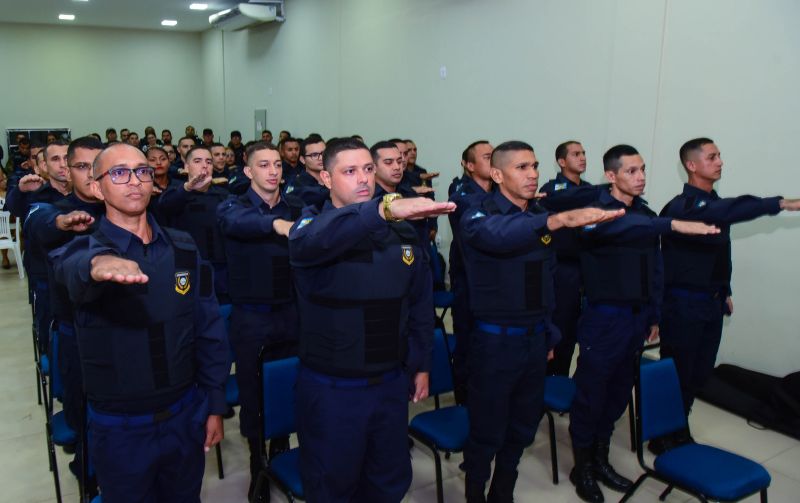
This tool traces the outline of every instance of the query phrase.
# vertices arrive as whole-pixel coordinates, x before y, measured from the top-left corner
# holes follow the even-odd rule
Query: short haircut
[[[154,146],[148,148],[146,154],[144,155],[148,156],[151,152],[159,151],[163,153],[166,157],[170,157],[168,153],[165,149],[160,146]]]
[[[474,149],[479,145],[485,144],[489,144],[489,141],[485,140],[477,140],[468,145],[462,153],[462,162],[475,162],[475,153]]]
[[[23,138],[23,139],[19,141],[19,145],[28,144],[30,145],[31,150],[36,149],[42,149],[45,147],[45,143],[39,140],[28,140],[27,138]]]
[[[369,149],[372,156],[373,162],[377,163],[379,159],[378,150],[385,149],[389,148],[393,149],[397,149],[396,143],[388,141],[380,141],[376,143]]]
[[[416,143],[411,139],[404,139],[403,142],[408,143]]]
[[[394,138],[387,140],[392,143],[405,143],[405,140],[398,138]]]
[[[502,143],[493,149],[491,160],[491,166],[497,168],[507,153],[521,151],[525,151],[534,152],[533,146],[525,142],[517,140],[513,140]]]
[[[604,171],[611,171],[616,173],[622,165],[620,161],[621,157],[626,156],[638,155],[639,153],[634,147],[625,144],[621,144],[611,147],[603,156],[603,161]]]
[[[237,130],[233,130],[230,134],[230,138],[232,139],[235,137],[242,138],[242,136],[241,132]]]
[[[162,136],[164,132],[165,134],[165,132],[170,134],[170,136],[172,135],[171,131],[168,129],[163,129],[161,133],[162,133]]]
[[[300,143],[300,155],[305,156],[306,154],[306,146],[313,145],[319,143],[324,143],[323,138],[319,135],[312,134]]]
[[[278,151],[278,149],[271,143],[263,141],[258,141],[256,142],[248,142],[245,153],[247,158],[247,166],[251,162],[253,154],[259,151],[265,150]]]
[[[120,131],[121,134],[124,130],[124,132],[129,132],[129,129],[127,128],[122,128]]]
[[[266,129],[261,132],[262,135],[266,133],[268,133],[271,137],[272,135],[272,134],[271,130]]]
[[[67,161],[68,165],[72,164],[76,149],[80,148],[88,150],[103,150],[104,146],[101,141],[93,136],[85,136],[76,139],[69,143],[67,153]]]
[[[339,153],[350,150],[369,150],[364,143],[356,139],[350,138],[340,138],[331,140],[326,144],[326,148],[323,154],[323,165],[325,170],[329,172],[331,171]]]
[[[130,131],[129,133],[129,137],[134,135],[138,137],[139,137],[139,134],[138,133],[134,131]]]
[[[555,151],[555,156],[556,160],[565,159],[567,155],[569,146],[574,144],[581,145],[581,143],[575,140],[569,140],[558,145]]]
[[[204,145],[196,145],[194,146],[188,150],[185,156],[187,162],[193,158],[195,152],[199,151],[200,150],[204,150],[211,154],[209,147],[208,147]]]
[[[112,133],[116,134],[117,132],[115,128],[111,127],[106,129],[105,134],[108,135]]]
[[[282,130],[281,129],[280,134],[286,133],[287,136],[291,137],[291,133],[287,130]]]
[[[69,143],[65,140],[61,138],[58,138],[52,142],[48,144],[44,147],[44,153],[46,159],[48,149],[55,146],[69,146]],[[95,140],[94,138],[91,139]]]
[[[18,144],[19,146],[26,145],[31,145],[31,141],[26,137],[23,136],[23,137],[18,140]]]
[[[144,131],[145,133],[145,135],[150,134],[150,133],[155,134],[155,128],[151,126],[147,126]]]
[[[298,143],[298,145],[302,142],[298,139],[290,136],[279,142],[278,147],[279,149],[284,147],[283,146],[287,143]]]
[[[208,146],[208,150],[219,147],[226,148],[222,143],[214,142]]]
[[[704,137],[700,137],[688,141],[681,146],[679,152],[680,160],[684,167],[686,167],[686,163],[690,154],[690,153],[700,151],[704,145],[708,144],[712,144],[715,142],[712,139]]]
[[[205,128],[204,130],[203,128],[203,136],[208,135],[206,134],[214,136],[213,135],[213,130],[209,128]]]
[[[188,140],[192,141],[193,144],[196,144],[196,141],[194,137],[188,136],[184,136],[179,139],[178,143],[179,145],[181,141]]]

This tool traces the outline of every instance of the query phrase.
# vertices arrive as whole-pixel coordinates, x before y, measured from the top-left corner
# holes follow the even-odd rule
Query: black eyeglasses
[[[120,166],[116,167],[113,167],[104,173],[96,177],[95,180],[98,181],[107,175],[109,175],[113,184],[127,184],[131,179],[131,173],[135,174],[137,179],[141,182],[152,182],[154,178],[154,169],[148,166],[144,166],[135,168],[130,168]]]
[[[305,156],[311,159],[316,160],[320,159],[323,155],[323,153],[321,152],[316,152],[314,153],[306,153]]]
[[[90,163],[78,163],[71,165],[68,167],[81,171],[85,171],[92,168],[92,164]]]

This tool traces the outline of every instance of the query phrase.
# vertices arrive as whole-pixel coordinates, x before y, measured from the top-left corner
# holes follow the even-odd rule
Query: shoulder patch
[[[40,205],[38,204],[33,204],[29,209],[26,219],[27,218],[29,217],[38,210],[40,209]]]
[[[289,185],[288,185],[285,191],[286,194],[289,194],[293,192],[294,190],[294,186],[295,185],[291,184]]]
[[[302,228],[312,222],[314,218],[312,217],[307,217],[300,220],[300,221],[297,227],[297,231],[298,230]]]
[[[565,182],[563,183],[558,183],[554,184],[554,191],[556,191],[563,190],[567,188],[567,183]]]
[[[704,200],[699,200],[696,205],[697,208],[702,208],[707,205],[707,202]]]
[[[472,220],[484,217],[486,216],[483,212],[479,211],[476,211],[470,218],[470,220]]]
[[[401,249],[402,249],[402,262],[408,266],[412,265],[415,259],[412,245],[402,245]]]
[[[590,231],[596,228],[597,226],[597,224],[592,224],[590,225],[584,226],[584,231]]]

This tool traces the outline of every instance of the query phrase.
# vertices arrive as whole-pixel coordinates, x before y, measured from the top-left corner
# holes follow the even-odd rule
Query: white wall
[[[800,34],[792,25],[800,16],[800,4],[791,0],[665,0],[646,2],[631,0],[493,0],[290,0],[287,4],[287,22],[224,35],[225,128],[251,129],[253,108],[269,108],[269,127],[302,134],[315,130],[325,135],[361,133],[368,142],[393,136],[411,136],[418,142],[421,165],[442,171],[437,187],[441,198],[451,178],[459,173],[459,152],[473,139],[486,138],[496,143],[513,138],[528,140],[537,148],[544,180],[554,174],[553,150],[559,142],[572,137],[583,141],[589,154],[589,180],[601,180],[601,154],[612,144],[623,142],[639,147],[649,166],[648,198],[656,212],[680,189],[684,179],[677,157],[678,146],[688,139],[702,134],[715,138],[727,162],[720,194],[800,195],[800,176],[791,164],[798,127],[800,66],[797,62]],[[800,216],[784,215],[738,226],[734,232],[734,316],[727,324],[719,359],[782,375],[800,367],[795,286],[800,278],[791,249],[800,244]],[[203,42],[219,44],[220,33],[206,33]],[[447,65],[447,79],[440,79],[439,67]],[[450,239],[446,223],[441,234]]]
[[[191,123],[200,128],[205,115],[201,66],[200,35],[195,33],[169,33],[152,31],[12,24],[0,24],[0,80],[2,88],[0,95],[0,131],[9,128],[70,127],[73,138],[93,132],[103,135],[107,127],[128,128],[142,135],[145,127],[152,124],[159,131],[164,128],[171,129],[176,138],[181,136],[186,125]]]

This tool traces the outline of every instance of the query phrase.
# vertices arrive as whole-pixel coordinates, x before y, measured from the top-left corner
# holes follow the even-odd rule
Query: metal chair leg
[[[631,487],[624,495],[620,502],[620,503],[624,503],[631,498],[636,491],[644,481],[650,475],[644,472],[635,482]]]
[[[441,465],[441,460],[438,452],[436,449],[432,449],[434,457],[435,467],[436,481],[436,485],[437,503],[443,503],[444,500],[443,495],[443,485]]]
[[[673,490],[674,486],[670,485],[668,485],[666,489],[662,492],[659,498],[660,501],[664,501],[671,492]]]
[[[218,476],[220,480],[224,479],[224,473],[221,448],[219,441],[215,447],[216,456],[217,460]]]
[[[760,491],[760,499],[761,503],[768,503],[768,497],[767,493],[768,489],[766,488],[765,488]]]
[[[545,411],[548,420],[549,432],[551,458],[552,474],[553,482],[556,486],[559,482],[557,456],[557,449],[555,433],[554,419],[552,413],[549,411]]]
[[[631,396],[628,406],[628,414],[630,429],[630,448],[632,452],[636,452],[637,448],[636,443],[636,432],[635,413],[635,409],[633,396]]]

